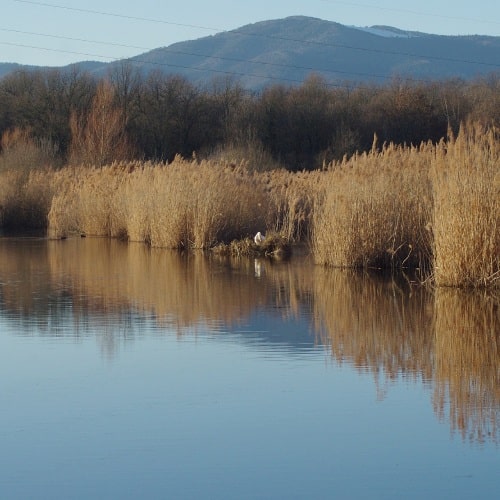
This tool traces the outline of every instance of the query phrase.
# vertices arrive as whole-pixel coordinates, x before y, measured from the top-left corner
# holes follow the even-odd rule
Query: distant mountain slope
[[[65,72],[71,71],[76,67],[81,71],[98,74],[100,72],[105,73],[109,63],[105,63],[96,61],[83,61],[80,62],[56,68],[30,65],[23,65],[15,63],[0,63],[0,78],[1,78],[17,71],[30,70],[47,70],[56,69]]]
[[[25,66],[15,63],[0,63],[0,78],[1,78],[11,73],[19,70],[28,69],[34,69],[37,67],[31,66]]]
[[[350,81],[383,83],[396,76],[424,79],[439,79],[456,77],[468,79],[500,70],[500,37],[478,36],[441,36],[415,32],[406,32],[389,26],[374,26],[369,28],[349,27],[333,22],[301,16],[296,16],[283,19],[260,22],[229,31],[191,41],[180,42],[163,48],[158,48],[127,60],[143,73],[158,70],[166,74],[181,74],[197,84],[205,83],[218,76],[230,75],[241,80],[245,87],[255,89],[274,83],[294,84],[301,82],[312,72],[321,74],[331,83]],[[95,67],[86,69],[98,75],[104,75],[122,62],[94,63]]]

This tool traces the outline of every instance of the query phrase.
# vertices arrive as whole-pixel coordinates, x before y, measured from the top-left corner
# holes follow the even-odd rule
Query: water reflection
[[[464,439],[482,442],[490,439],[498,442],[500,425],[500,311],[498,298],[478,293],[465,293],[455,290],[437,290],[435,301],[435,319],[434,323],[436,368],[435,381],[434,406],[437,413],[441,418],[447,417],[453,429],[458,431]]]
[[[430,380],[433,376],[433,338],[431,328],[433,313],[433,297],[429,291],[421,287],[410,287],[402,276],[398,282],[395,277],[364,274],[348,271],[320,269],[315,269],[315,317],[320,323],[319,332],[324,335],[331,346],[333,356],[340,362],[347,360],[359,369],[371,371],[377,378],[381,372],[390,380],[402,376]]]
[[[57,241],[1,239],[0,244],[0,315],[15,326],[15,332],[25,335],[37,334],[53,338],[95,335],[104,353],[112,357],[120,345],[152,331],[182,336],[206,332],[219,335],[249,332],[260,342],[277,345],[291,353],[318,345],[327,345],[335,362],[348,364],[373,375],[378,397],[383,399],[392,382],[405,378],[423,383],[429,388],[436,414],[450,423],[451,431],[473,441],[498,441],[500,430],[500,324],[498,296],[443,290],[435,291],[409,285],[408,280],[316,267],[306,258],[283,263],[210,257],[199,254],[182,255],[172,252],[100,239]],[[286,327],[259,330],[259,322],[263,316],[282,322],[294,321],[301,325],[292,332]],[[249,342],[249,336],[242,335],[241,342]]]

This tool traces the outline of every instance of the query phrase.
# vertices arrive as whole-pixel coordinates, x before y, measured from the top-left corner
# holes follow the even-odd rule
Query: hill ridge
[[[500,70],[500,37],[477,35],[437,35],[414,31],[408,32],[395,27],[380,25],[368,27],[354,27],[313,17],[295,15],[284,18],[260,21],[222,32],[153,49],[129,58],[108,63],[83,60],[80,64],[83,69],[97,76],[104,76],[124,63],[130,64],[144,75],[155,69],[167,74],[179,74],[196,84],[205,85],[219,75],[232,76],[248,89],[257,90],[276,82],[291,84],[303,82],[312,72],[321,75],[328,84],[355,83],[384,83],[396,77],[430,80],[453,78],[470,79]],[[0,77],[26,67],[7,63],[0,63]],[[57,68],[64,72],[75,65]]]

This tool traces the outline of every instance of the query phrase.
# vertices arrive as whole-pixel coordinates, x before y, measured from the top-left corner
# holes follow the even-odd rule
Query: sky
[[[446,35],[468,35],[475,34],[500,36],[500,2],[496,0],[459,1],[455,0],[360,0],[356,1],[316,0],[255,0],[238,3],[234,0],[178,0],[174,2],[163,0],[143,0],[132,2],[120,0],[1,0],[0,33],[0,62],[12,62],[42,66],[61,66],[75,62],[89,60],[107,62],[136,55],[177,42],[199,38],[260,21],[296,15],[311,16],[351,26],[387,25],[407,30]]]

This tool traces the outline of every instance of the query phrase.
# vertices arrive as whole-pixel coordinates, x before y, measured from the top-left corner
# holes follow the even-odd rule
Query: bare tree
[[[125,133],[126,122],[123,111],[114,102],[114,89],[107,81],[101,81],[98,86],[91,108],[88,115],[79,115],[73,111],[70,118],[70,126],[72,134],[72,141],[70,149],[70,163],[97,166],[101,166],[116,160],[128,159],[131,155],[131,149]]]

